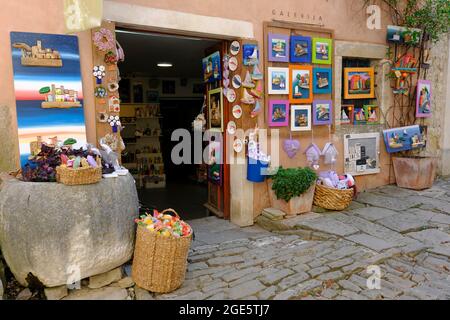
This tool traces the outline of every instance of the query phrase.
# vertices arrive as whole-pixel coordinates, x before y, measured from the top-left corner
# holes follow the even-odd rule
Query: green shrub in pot
[[[288,202],[293,198],[297,197],[303,194],[309,190],[311,186],[315,184],[318,177],[316,173],[312,169],[307,167],[303,168],[289,168],[285,169],[280,167],[278,171],[272,178],[273,182],[272,187],[278,199],[281,199]]]

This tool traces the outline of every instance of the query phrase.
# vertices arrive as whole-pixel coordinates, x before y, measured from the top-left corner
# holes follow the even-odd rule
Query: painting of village
[[[398,152],[411,150],[425,147],[426,143],[423,138],[419,125],[412,125],[414,126],[403,127],[391,129],[383,131],[384,139],[386,147],[388,153],[394,153]]]
[[[311,70],[304,68],[306,69],[293,69],[291,74],[292,78],[292,84],[291,99],[302,99],[308,100],[312,99]]]
[[[345,68],[344,72],[345,78],[345,90],[344,94],[346,99],[359,99],[374,98],[374,68]]]
[[[43,144],[56,145],[70,138],[76,139],[75,149],[86,143],[86,132],[83,103],[83,97],[78,40],[76,36],[57,35],[15,32],[11,32],[11,41],[18,126],[21,165],[25,166],[28,162],[30,156],[39,152],[38,146]]]

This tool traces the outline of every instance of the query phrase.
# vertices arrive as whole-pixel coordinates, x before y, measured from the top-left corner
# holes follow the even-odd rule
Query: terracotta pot
[[[429,157],[393,157],[393,163],[397,186],[408,189],[421,190],[431,188],[435,180],[436,174],[436,159]]]
[[[288,203],[284,200],[278,200],[274,190],[272,190],[273,181],[268,179],[268,186],[269,196],[271,207],[278,209],[284,212],[288,215],[295,215],[312,212],[313,203],[316,184],[315,186],[315,182],[308,191],[298,197],[292,198]]]

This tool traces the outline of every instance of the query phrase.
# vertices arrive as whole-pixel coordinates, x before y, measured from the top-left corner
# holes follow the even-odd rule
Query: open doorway
[[[122,135],[127,147],[122,156],[122,162],[133,174],[136,180],[140,199],[144,204],[160,209],[173,208],[183,215],[183,219],[195,219],[207,216],[205,205],[208,201],[207,165],[186,164],[174,165],[171,158],[172,149],[179,142],[172,142],[171,137],[174,130],[185,129],[193,133],[192,122],[202,110],[206,91],[203,78],[202,61],[209,49],[219,46],[222,41],[134,31],[123,29],[116,29],[116,36],[126,55],[126,60],[119,65],[121,76],[120,86],[121,108],[121,118],[124,128]]]

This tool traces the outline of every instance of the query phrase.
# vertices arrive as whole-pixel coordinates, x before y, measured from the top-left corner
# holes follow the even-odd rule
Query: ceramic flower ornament
[[[109,51],[115,49],[116,46],[113,34],[111,30],[105,28],[101,28],[101,29],[94,33],[93,36],[93,41],[98,50],[104,52]]]
[[[108,122],[112,128],[114,133],[116,133],[118,132],[118,128],[122,125],[121,124],[119,116],[115,116],[111,115],[108,119]]]
[[[285,140],[283,146],[284,151],[285,151],[289,158],[293,159],[300,150],[301,146],[299,141],[294,139],[293,140],[291,136],[290,139]]]
[[[93,71],[93,75],[97,80],[97,84],[102,84],[102,79],[106,77],[106,70],[105,66],[101,65],[97,65],[99,66],[94,66]]]

